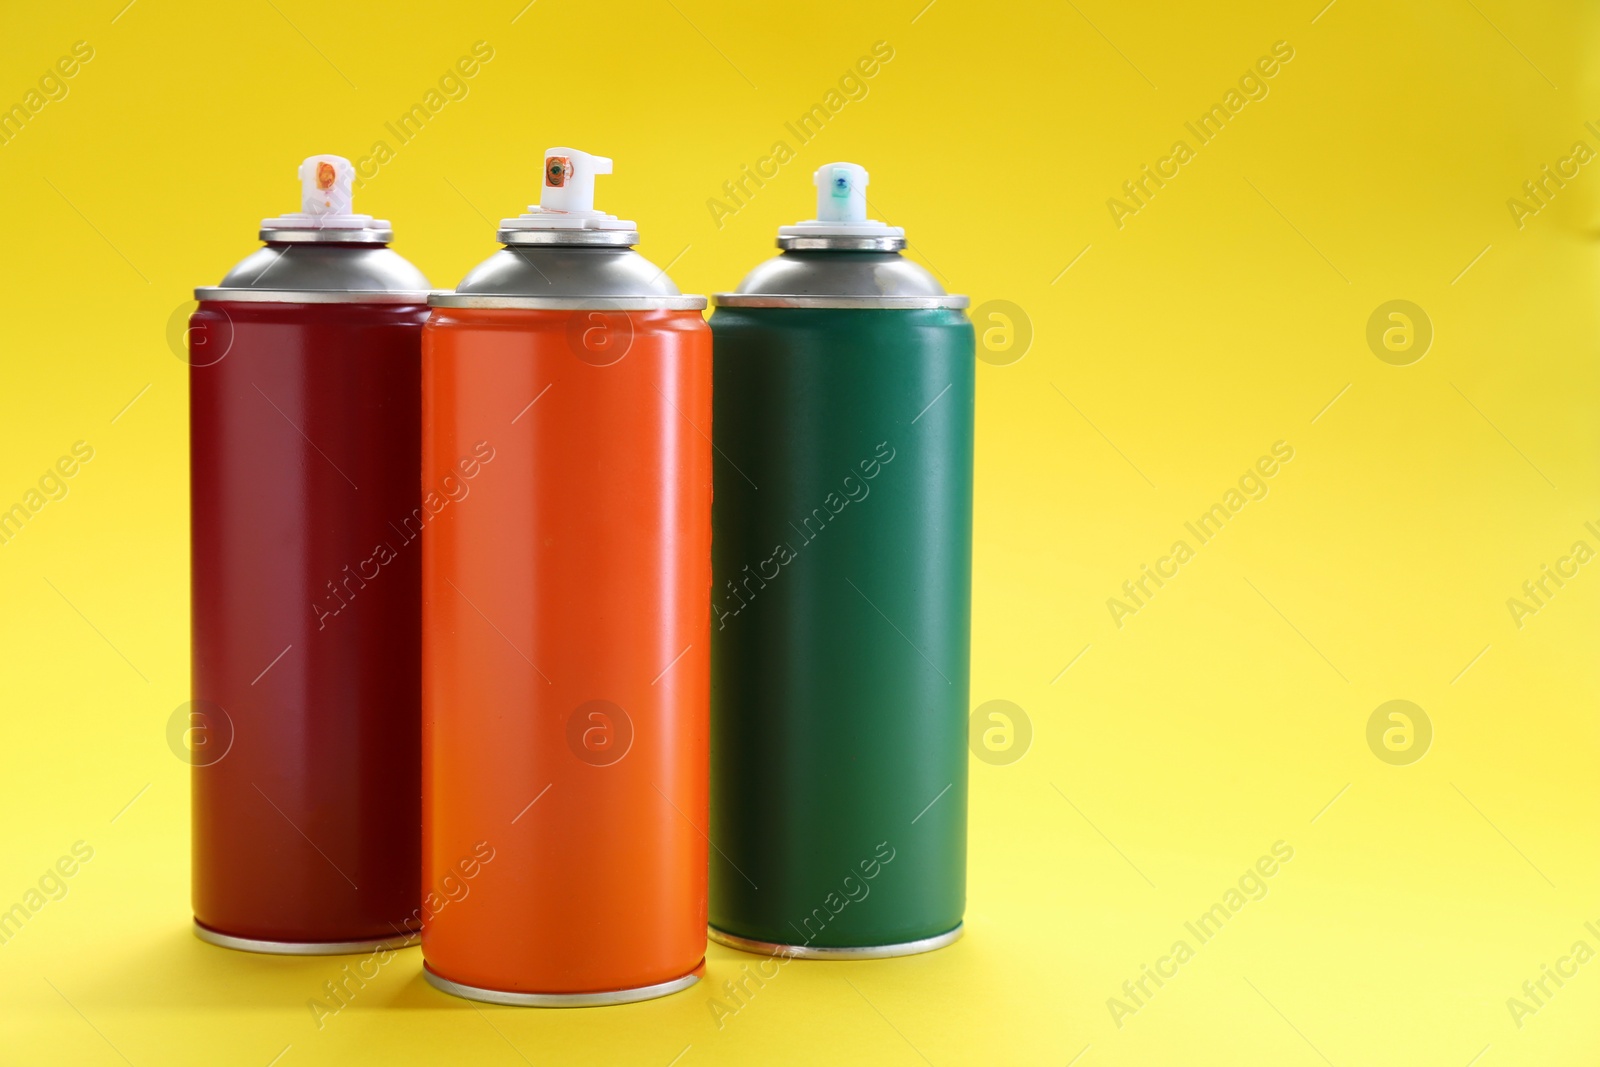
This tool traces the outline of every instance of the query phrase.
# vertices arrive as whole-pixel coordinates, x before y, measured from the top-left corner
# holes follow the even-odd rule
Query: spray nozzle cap
[[[787,249],[822,249],[895,251],[904,246],[904,229],[867,218],[866,188],[870,179],[868,171],[860,165],[847,162],[824,164],[814,172],[813,179],[817,192],[817,207],[815,219],[780,227],[778,245]]]
[[[542,210],[572,213],[589,213],[594,211],[594,192],[595,176],[613,174],[613,160],[561,146],[546,150],[544,162],[543,181],[539,205]]]
[[[567,147],[553,147],[545,150],[539,204],[518,217],[505,219],[501,224],[502,241],[510,234],[510,243],[566,243],[561,234],[568,234],[572,243],[633,243],[637,240],[635,223],[594,209],[594,189],[596,176],[613,174],[613,160]],[[634,241],[622,241],[630,235]]]
[[[353,190],[356,169],[349,159],[334,155],[315,155],[303,160],[297,171],[301,192],[301,211],[262,220],[263,236],[270,230],[280,234],[313,231],[390,231],[390,223],[366,215],[353,213]],[[363,235],[359,240],[370,241],[373,235]]]
[[[302,162],[298,170],[302,193],[302,213],[315,216],[347,216],[352,214],[354,167],[348,159],[336,156],[312,156]]]
[[[819,168],[813,176],[817,191],[817,221],[860,223],[866,221],[866,187],[869,181],[868,172],[858,164],[836,163]]]

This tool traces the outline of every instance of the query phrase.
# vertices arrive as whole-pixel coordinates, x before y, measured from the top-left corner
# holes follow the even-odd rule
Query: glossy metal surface
[[[714,438],[720,456],[714,488],[712,680],[712,921],[718,941],[776,948],[803,939],[802,955],[859,958],[936,948],[958,928],[964,911],[975,335],[960,307],[926,271],[890,252],[790,252],[755,268],[735,295],[719,295],[711,322],[716,344]]]
[[[674,983],[701,964],[705,948],[711,452],[711,352],[709,331],[698,311],[578,311],[436,307],[424,334],[423,478],[432,485],[481,445],[494,451],[465,500],[443,512],[424,537],[423,764],[425,880],[434,885],[480,838],[489,838],[498,858],[472,886],[470,900],[424,920],[424,955],[436,975],[472,989],[509,991],[529,1003]]]
[[[965,296],[916,297],[912,296],[808,296],[720,294],[715,298],[718,307],[759,308],[838,308],[915,310],[940,308],[963,309],[969,307],[969,298]]]
[[[415,919],[420,896],[419,547],[414,543],[419,522],[419,359],[425,305],[203,302],[191,320],[190,341],[206,360],[190,365],[193,696],[215,739],[224,730],[231,742],[220,759],[198,758],[192,770],[193,901],[196,920],[230,938],[274,942],[361,941],[386,938]]]
[[[219,287],[201,287],[195,289],[196,299],[202,301],[225,301],[243,303],[305,304],[423,304],[433,295],[427,290],[384,292],[361,290],[228,289]]]
[[[429,298],[430,306],[444,308],[508,309],[517,308],[534,310],[597,311],[703,310],[708,304],[705,296],[618,297],[612,298],[586,297],[558,297],[470,295],[444,293]]]
[[[502,227],[497,233],[497,239],[506,245],[527,246],[609,246],[630,247],[636,245],[640,238],[638,232],[633,230],[572,228],[568,229],[520,228]]]
[[[895,252],[787,251],[753,268],[734,293],[718,293],[715,299],[719,307],[887,307],[910,308],[945,307],[962,308],[968,305],[966,296],[949,296],[930,272]]]
[[[510,1006],[539,1007],[590,1007],[633,1003],[663,997],[687,988],[699,981],[702,975],[699,969],[682,977],[646,986],[589,993],[553,994],[511,992],[467,985],[443,978],[424,963],[424,978],[429,984],[443,992],[474,1001]]]
[[[242,951],[275,955],[309,956],[362,954],[385,949],[398,949],[417,945],[420,941],[416,933],[407,936],[336,942],[288,942],[236,937],[220,933],[195,922],[194,933],[201,940],[217,946]]]
[[[372,244],[386,244],[393,240],[393,228],[386,222],[376,222],[362,229],[337,228],[333,227],[320,229],[310,228],[264,227],[259,231],[259,240],[270,243],[323,243],[367,245]]]
[[[776,241],[778,247],[785,250],[806,251],[863,251],[896,252],[906,248],[906,241],[903,235],[856,235],[838,234],[818,235],[780,234]]]
[[[961,937],[964,931],[964,924],[958,924],[955,928],[943,934],[895,944],[835,948],[762,941],[737,936],[709,926],[708,935],[713,942],[738,950],[764,955],[803,959],[830,960],[858,960],[892,958],[929,952],[952,944]]]
[[[256,302],[425,302],[431,288],[427,278],[399,254],[384,246],[334,243],[272,243],[257,250],[232,268],[218,286],[196,288],[196,300],[236,300]],[[319,294],[308,300],[303,298],[308,293]]]
[[[468,273],[452,294],[440,294],[443,300],[471,297],[521,297],[574,299],[582,301],[681,296],[680,292],[663,271],[640,254],[627,247],[544,245],[500,249]]]

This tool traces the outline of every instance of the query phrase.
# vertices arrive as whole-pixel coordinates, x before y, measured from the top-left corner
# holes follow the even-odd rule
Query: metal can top
[[[663,271],[630,247],[592,244],[547,244],[530,246],[508,245],[471,270],[453,292],[434,293],[428,301],[434,307],[494,309],[514,308],[564,310],[595,308],[624,311],[663,310],[703,310],[708,304],[704,296],[682,294]]]
[[[970,302],[968,296],[947,294],[931,273],[895,252],[867,251],[786,251],[752,270],[734,293],[717,293],[714,299],[718,307],[865,308],[903,309],[966,308]]]
[[[593,209],[594,177],[612,172],[612,160],[565,147],[546,150],[540,204],[518,217],[501,220],[497,238],[506,246],[470,271],[454,291],[436,293],[428,300],[431,306],[449,308],[507,309],[703,310],[708,304],[704,296],[682,295],[663,270],[632,249],[640,238],[634,223]]]
[[[968,297],[948,294],[930,272],[898,254],[906,245],[904,229],[866,218],[868,172],[851,163],[833,163],[819,168],[813,175],[818,194],[817,218],[780,228],[777,244],[782,254],[758,266],[747,275],[735,292],[715,294],[718,307],[856,308],[912,309],[968,307]]]
[[[311,156],[300,165],[302,211],[263,220],[259,236],[266,244],[236,265],[217,286],[195,288],[196,300],[289,303],[424,303],[432,288],[426,277],[411,263],[386,246],[394,235],[390,222],[351,212],[354,166],[341,156]]]

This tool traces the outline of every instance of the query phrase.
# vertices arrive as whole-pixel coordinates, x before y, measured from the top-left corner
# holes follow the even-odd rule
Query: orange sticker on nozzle
[[[572,174],[572,167],[569,157],[561,156],[550,156],[545,159],[545,183],[547,187],[558,188],[563,187],[566,181]]]
[[[337,179],[336,171],[332,164],[323,161],[318,163],[316,170],[316,183],[318,189],[325,192],[333,188]]]

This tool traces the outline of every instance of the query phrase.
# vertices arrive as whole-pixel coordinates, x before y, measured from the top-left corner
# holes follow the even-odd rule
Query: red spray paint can
[[[390,224],[351,212],[352,165],[341,157],[315,156],[301,164],[302,212],[263,221],[262,247],[213,287],[198,289],[189,335],[190,373],[193,700],[189,714],[192,772],[193,898],[196,934],[209,942],[239,949],[294,954],[353,952],[405,941],[419,925],[419,523],[419,357],[429,284],[418,270],[388,247]]]

